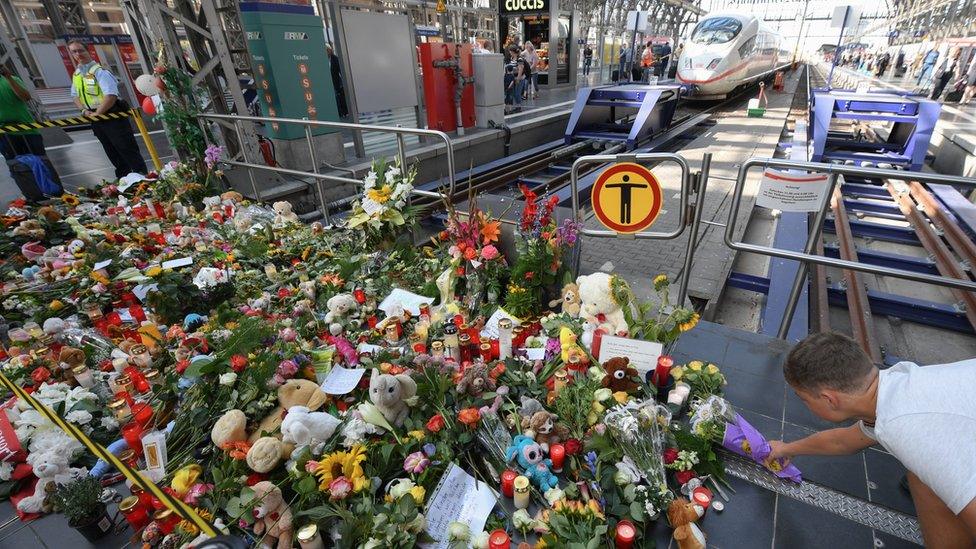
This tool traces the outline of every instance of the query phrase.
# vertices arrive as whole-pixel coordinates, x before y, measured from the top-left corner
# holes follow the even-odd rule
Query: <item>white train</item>
[[[707,99],[724,98],[738,88],[769,76],[779,68],[790,62],[789,54],[782,49],[782,37],[764,27],[763,22],[755,16],[739,14],[710,14],[697,24],[679,56],[676,81],[691,87],[690,98]]]

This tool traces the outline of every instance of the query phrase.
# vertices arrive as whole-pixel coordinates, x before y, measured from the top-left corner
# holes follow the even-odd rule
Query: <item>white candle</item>
[[[498,324],[499,342],[499,359],[503,360],[512,356],[512,333],[513,325],[512,320],[505,318],[499,320]]]

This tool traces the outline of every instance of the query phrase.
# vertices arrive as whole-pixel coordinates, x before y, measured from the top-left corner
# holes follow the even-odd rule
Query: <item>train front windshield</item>
[[[702,44],[719,44],[728,42],[734,39],[742,29],[742,23],[736,19],[725,17],[718,17],[705,20],[699,23],[694,30],[691,37],[692,42]]]

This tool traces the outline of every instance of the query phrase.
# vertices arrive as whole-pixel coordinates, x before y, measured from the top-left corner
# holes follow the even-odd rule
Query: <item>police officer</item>
[[[114,76],[92,59],[85,44],[78,40],[71,40],[67,45],[70,55],[76,66],[73,77],[71,93],[75,103],[85,116],[124,112],[129,108],[126,102],[119,97],[118,82]],[[133,172],[147,174],[147,168],[133,134],[133,129],[127,117],[100,121],[95,121],[91,123],[93,133],[102,145],[107,156],[114,166],[116,177],[123,177]]]

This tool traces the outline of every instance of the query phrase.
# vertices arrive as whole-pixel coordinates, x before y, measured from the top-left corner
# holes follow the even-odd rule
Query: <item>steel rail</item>
[[[918,181],[911,181],[908,185],[911,196],[921,205],[925,213],[942,232],[947,241],[956,253],[969,264],[970,268],[976,269],[976,244],[948,215],[937,199]]]

